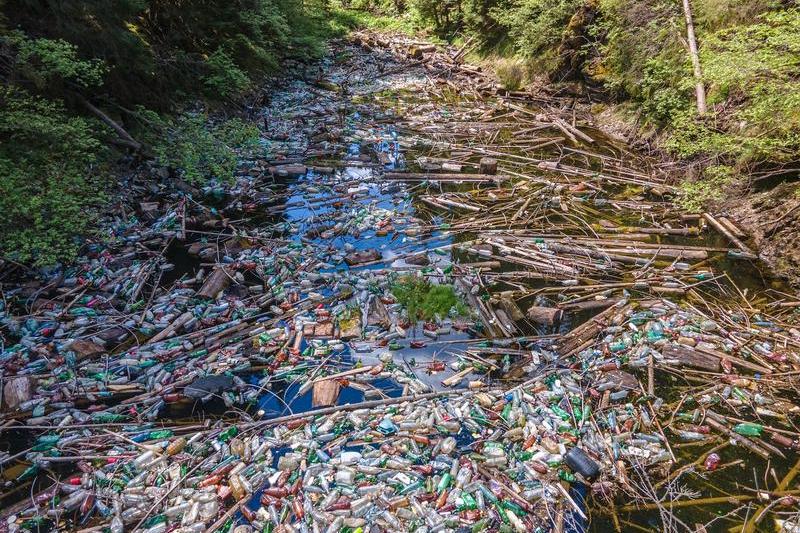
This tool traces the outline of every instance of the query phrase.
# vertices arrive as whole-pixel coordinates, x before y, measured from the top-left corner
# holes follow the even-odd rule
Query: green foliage
[[[514,44],[516,49],[523,57],[532,59],[546,68],[553,66],[555,61],[555,53],[557,46],[560,42],[565,28],[573,15],[581,4],[582,0],[515,0],[509,5],[502,5],[492,9],[491,14],[507,31]]]
[[[693,80],[687,58],[678,65],[663,58],[649,59],[645,64],[642,79],[637,97],[639,101],[643,112],[648,119],[660,125],[667,124],[679,114],[691,108],[693,104],[692,100]]]
[[[204,83],[206,90],[206,94],[214,98],[222,99],[245,91],[250,85],[251,81],[245,72],[239,68],[230,56],[225,51],[220,48],[215,51],[208,59],[206,63],[209,68],[209,73],[204,79]]]
[[[176,168],[187,180],[197,184],[209,179],[230,180],[236,167],[236,153],[258,149],[256,129],[237,120],[211,125],[205,112],[175,114],[175,110],[198,107],[212,110],[216,103],[236,98],[259,82],[265,74],[277,71],[288,57],[303,60],[319,57],[324,51],[324,40],[353,26],[353,20],[330,9],[325,0],[238,0],[224,1],[103,0],[48,2],[40,0],[5,0],[0,3],[0,73],[5,88],[0,93],[0,240],[2,254],[42,265],[74,258],[81,238],[92,235],[95,211],[102,203],[101,189],[107,185],[109,163],[117,155],[105,147],[117,134],[102,129],[95,120],[85,118],[89,101],[145,144],[144,154],[154,153],[161,163]]]
[[[701,119],[687,110],[673,115],[671,122],[672,134],[667,146],[677,154],[685,157],[709,155],[742,165],[765,162],[782,163],[796,160],[800,153],[800,10],[792,9],[765,15],[759,20],[716,32],[708,36],[704,42],[701,58],[708,89],[708,98],[711,103],[733,103],[720,108],[712,116]]]
[[[432,284],[424,278],[410,275],[399,278],[391,287],[392,294],[405,309],[409,320],[415,322],[421,319],[430,320],[436,317],[444,317],[450,314],[462,315],[466,314],[467,310],[463,303],[456,294],[452,286]]]
[[[596,56],[591,75],[617,95],[633,97],[640,102],[648,98],[642,94],[646,74],[650,78],[646,89],[652,92],[659,89],[658,81],[668,87],[692,72],[686,69],[687,54],[681,44],[683,37],[683,17],[680,3],[667,0],[599,0],[599,16],[590,29],[590,34],[595,41]]]
[[[69,84],[69,88],[79,91],[104,79],[107,92],[119,103],[127,107],[142,105],[161,111],[170,110],[201,94],[212,100],[225,100],[245,90],[267,73],[277,71],[286,58],[311,59],[324,53],[324,39],[342,30],[341,18],[329,16],[330,10],[322,0],[251,0],[166,2],[162,0],[94,0],[86,2],[46,2],[39,0],[5,0],[0,9],[10,28],[19,28],[5,38],[13,43],[20,66],[31,64],[36,70],[41,88],[55,75]]]
[[[102,158],[103,146],[99,139],[97,125],[86,119],[69,115],[60,102],[35,97],[20,89],[0,88],[0,248],[2,255],[44,266],[62,259],[73,259],[79,245],[79,237],[91,233],[95,219],[91,214],[102,198],[101,193],[102,179],[96,165]]]
[[[61,39],[56,40],[43,38],[35,39],[30,39],[22,31],[11,31],[6,38],[7,42],[17,50],[16,57],[16,67],[22,75],[29,79],[38,89],[45,89],[48,85],[65,83],[84,88],[101,85],[107,69],[103,61],[99,59],[82,60],[78,57],[77,47]]]
[[[260,148],[258,131],[255,126],[237,119],[231,119],[212,126],[206,113],[181,113],[175,117],[161,116],[150,110],[139,108],[138,114],[141,121],[149,128],[145,134],[151,145],[159,164],[176,169],[187,182],[200,185],[210,179],[221,181],[232,181],[239,155],[251,156]]]
[[[699,212],[705,209],[710,202],[721,200],[724,196],[725,187],[729,185],[733,180],[736,174],[732,167],[723,165],[713,165],[705,168],[701,179],[694,181],[686,181],[682,184],[678,200],[679,205],[684,209],[690,212]]]

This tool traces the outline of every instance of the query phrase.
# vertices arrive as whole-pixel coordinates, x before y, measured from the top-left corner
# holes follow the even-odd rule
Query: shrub
[[[98,166],[103,159],[103,145],[99,139],[99,127],[94,121],[69,115],[60,102],[36,97],[20,89],[4,88],[0,90],[0,249],[3,255],[42,266],[74,258],[79,247],[80,237],[93,233],[95,218],[92,214],[102,199],[103,174]]]
[[[552,68],[555,64],[556,59],[555,54],[557,47],[561,40],[564,29],[572,16],[581,4],[581,0],[515,0],[512,4],[494,8],[490,12],[495,19],[508,30],[509,37],[513,40],[516,49],[523,57],[533,60],[546,69]]]
[[[495,72],[503,87],[508,90],[513,91],[521,88],[525,79],[525,65],[521,60],[503,58],[494,61],[493,66]]]
[[[249,78],[245,72],[237,66],[229,54],[219,47],[208,59],[206,63],[209,69],[209,74],[203,79],[206,90],[206,94],[217,99],[223,99],[240,93],[247,89],[251,83]]]
[[[732,167],[723,165],[705,167],[702,178],[694,181],[686,181],[682,183],[680,192],[678,196],[678,203],[684,209],[691,212],[700,212],[711,202],[720,200],[724,198],[724,190],[733,180],[735,176],[735,171]]]
[[[251,155],[260,147],[258,131],[254,125],[246,123],[238,119],[231,119],[215,125],[210,123],[208,115],[204,112],[184,112],[175,117],[161,116],[152,111],[142,108],[138,110],[139,119],[147,126],[146,135],[154,151],[159,164],[176,169],[187,182],[200,185],[210,179],[221,181],[232,181],[237,162],[237,155]]]

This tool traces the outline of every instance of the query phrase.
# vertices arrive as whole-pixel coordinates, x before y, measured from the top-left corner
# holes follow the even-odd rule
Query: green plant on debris
[[[391,291],[393,295],[406,311],[407,317],[413,322],[420,320],[430,320],[436,317],[444,317],[449,315],[462,316],[467,314],[467,308],[458,296],[452,286],[433,284],[424,278],[409,275],[398,278],[391,286]]]

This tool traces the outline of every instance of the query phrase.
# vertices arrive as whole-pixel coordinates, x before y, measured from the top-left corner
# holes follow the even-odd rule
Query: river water
[[[577,99],[542,92],[536,97],[480,93],[481,79],[405,61],[374,43],[372,51],[350,44],[338,44],[329,58],[282,83],[265,107],[252,113],[262,130],[262,153],[241,160],[236,185],[209,185],[193,202],[230,222],[215,238],[236,234],[258,242],[282,242],[303,251],[290,268],[298,269],[283,287],[301,298],[332,298],[345,284],[365,295],[404,274],[454,285],[471,314],[439,318],[435,334],[422,323],[404,326],[407,334],[391,352],[391,362],[432,390],[442,390],[466,351],[489,362],[466,379],[508,388],[536,375],[536,353],[553,349],[559,339],[618,300],[649,301],[659,298],[720,313],[740,311],[751,321],[792,292],[754,261],[746,259],[720,234],[703,226],[701,218],[683,213],[673,202],[676,195],[656,161],[593,127],[589,105]],[[571,494],[590,519],[572,523],[573,529],[647,531],[705,524],[708,531],[728,530],[756,510],[756,501],[717,500],[707,505],[676,509],[677,525],[657,510],[625,510],[634,499],[623,491],[616,492],[612,506],[576,485]],[[794,452],[766,460],[738,446],[723,446],[719,452],[725,468],[707,473],[694,468],[668,487],[673,499],[731,497],[775,488],[795,463]],[[268,418],[311,410],[311,391],[302,388],[303,368],[296,368],[252,401],[246,412]],[[226,258],[225,247],[203,259],[188,253],[189,243],[173,241],[164,256],[174,268],[158,279],[163,291]],[[717,377],[659,371],[653,379],[656,393],[670,407],[713,383]],[[385,363],[385,346],[356,341],[334,345],[328,361],[338,371]],[[204,405],[177,402],[157,414],[160,425],[231,417],[230,406],[216,399]],[[374,381],[367,387],[344,386],[336,401],[341,405],[408,394],[408,385],[389,378]],[[697,459],[724,439],[698,443],[673,441],[674,470]],[[513,318],[513,308],[563,309],[562,319],[549,323],[531,317]],[[17,453],[33,442],[30,432],[17,430],[4,436],[9,453]],[[346,304],[347,312],[372,316],[368,297]],[[481,160],[490,157],[498,162],[497,177],[480,176]],[[662,496],[663,489],[645,477],[633,483]],[[243,373],[250,386],[260,388],[260,373]],[[19,501],[19,491],[10,487],[4,503]],[[6,471],[6,479],[15,479],[24,463]],[[780,323],[794,324],[794,316],[783,310]],[[791,434],[791,417],[776,422]],[[380,327],[366,325],[361,332],[367,337]],[[362,251],[365,261],[344,261]],[[774,531],[774,522],[766,520],[759,527]],[[313,273],[303,272],[307,262],[316,263]],[[313,341],[305,340],[297,349],[306,350]],[[213,231],[201,240],[214,243]]]

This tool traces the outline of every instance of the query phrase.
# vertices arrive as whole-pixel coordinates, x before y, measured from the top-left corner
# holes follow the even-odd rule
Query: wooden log
[[[727,217],[721,216],[716,219],[723,225],[732,233],[738,238],[743,239],[748,236],[730,220]]]
[[[340,393],[341,387],[340,383],[335,380],[329,379],[324,381],[319,381],[314,383],[312,391],[312,407],[316,408],[321,407],[328,407],[336,404]]]
[[[560,321],[563,315],[563,311],[559,308],[554,308],[538,306],[531,306],[526,313],[528,319],[537,324],[549,326],[552,326]]]
[[[517,328],[514,322],[504,310],[502,307],[498,309],[494,309],[492,310],[494,314],[507,332],[513,334],[517,332]]]
[[[702,348],[697,348],[697,350],[704,353],[721,359],[724,358],[729,360],[733,365],[756,372],[766,374],[772,374],[773,369],[747,361],[739,357],[712,349]]]
[[[594,341],[599,333],[605,328],[607,323],[616,312],[622,313],[628,306],[619,307],[619,304],[615,304],[579,326],[578,326],[563,336],[558,346],[558,350],[562,357],[569,355],[576,350],[586,345],[591,345]]]
[[[711,355],[700,352],[690,347],[683,345],[668,345],[661,349],[662,356],[668,359],[677,359],[682,365],[714,372],[720,372],[720,362],[718,358]]]
[[[497,171],[498,161],[494,158],[488,157],[484,157],[480,159],[479,168],[480,174],[487,175],[496,175]]]
[[[501,267],[500,261],[492,260],[487,261],[468,263],[459,263],[458,267],[467,269],[471,268],[478,269],[485,269],[489,270],[493,269],[497,269]],[[797,303],[800,305],[800,302]]]
[[[501,297],[499,300],[499,304],[509,318],[514,321],[520,321],[524,319],[525,315],[519,307],[511,298],[507,297]]]
[[[226,289],[231,282],[231,278],[223,267],[219,266],[218,265],[205,281],[197,294],[198,297],[204,298],[213,299],[222,291]]]
[[[422,173],[400,172],[386,172],[383,176],[385,180],[410,181],[452,181],[475,182],[496,182],[508,179],[508,176],[502,175],[477,174],[465,173]]]
[[[746,245],[710,214],[704,212],[702,215],[705,220],[715,229],[722,234],[735,246],[745,253],[753,258],[757,257],[750,248]]]
[[[181,328],[181,327],[192,319],[194,315],[190,310],[182,314],[178,317],[169,325],[149,340],[148,343],[155,343],[170,337]]]
[[[603,309],[612,306],[621,300],[621,298],[607,298],[600,300],[591,300],[579,302],[567,303],[563,303],[558,305],[559,308],[566,311],[577,312],[585,311],[595,309]]]
[[[453,207],[468,210],[474,212],[480,212],[481,208],[471,205],[441,197],[421,197],[421,200],[431,205],[437,206],[437,203],[440,208],[442,206]]]

